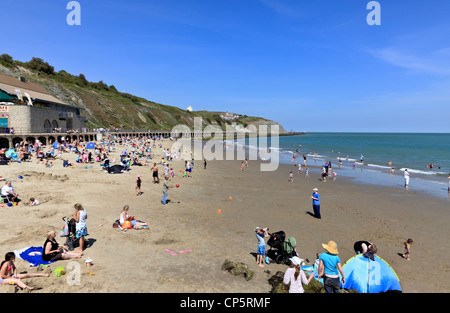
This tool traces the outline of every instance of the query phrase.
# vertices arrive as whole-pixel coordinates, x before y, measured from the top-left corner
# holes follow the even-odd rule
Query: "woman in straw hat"
[[[337,244],[333,241],[329,241],[328,244],[322,244],[322,245],[326,252],[321,254],[319,258],[319,267],[318,274],[319,278],[323,278],[324,287],[327,293],[339,293],[340,289],[340,285],[339,274],[340,273],[342,277],[342,283],[345,284],[345,280],[344,273],[341,266],[341,262],[339,258],[338,253]]]

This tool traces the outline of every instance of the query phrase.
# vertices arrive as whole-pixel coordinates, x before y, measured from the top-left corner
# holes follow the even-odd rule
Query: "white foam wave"
[[[384,169],[390,169],[391,167],[379,165],[373,164],[366,164],[370,167],[374,167]]]
[[[439,175],[439,174],[443,175],[447,174],[445,172],[441,172],[427,171],[420,170],[407,168],[408,169],[408,172],[416,174],[431,175]],[[401,168],[400,171],[404,171],[406,168]]]

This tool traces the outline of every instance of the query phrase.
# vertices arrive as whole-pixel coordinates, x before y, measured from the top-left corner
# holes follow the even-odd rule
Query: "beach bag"
[[[69,231],[68,224],[66,220],[64,220],[64,226],[60,234],[60,237],[67,236],[69,235]]]

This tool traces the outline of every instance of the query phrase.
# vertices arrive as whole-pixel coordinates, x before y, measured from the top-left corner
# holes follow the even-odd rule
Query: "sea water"
[[[280,163],[291,164],[297,162],[302,165],[304,155],[309,166],[321,167],[325,162],[330,161],[332,165],[332,171],[336,172],[338,177],[343,176],[352,178],[357,182],[396,187],[404,187],[403,173],[406,168],[410,174],[409,190],[419,191],[449,198],[448,192],[450,169],[450,133],[308,133],[304,135],[292,136],[279,136],[278,148],[274,146],[270,137],[264,139],[272,149],[279,149],[280,157]],[[343,166],[337,165],[340,157]],[[395,170],[391,174],[391,168]],[[295,160],[292,158],[295,153]],[[433,168],[429,168],[432,163]],[[247,148],[249,143],[247,139]]]

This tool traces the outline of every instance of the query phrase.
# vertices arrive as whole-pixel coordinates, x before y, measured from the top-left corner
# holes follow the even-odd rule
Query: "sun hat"
[[[260,230],[262,228],[258,227],[255,227],[254,230],[255,232]]]
[[[301,263],[305,260],[298,258],[300,257],[295,256],[289,259],[295,266],[302,264]]]
[[[318,188],[314,188],[313,191],[318,191]]]
[[[333,241],[330,240],[328,243],[329,244],[322,244],[323,248],[329,252],[329,253],[334,254],[338,254],[337,244]]]

